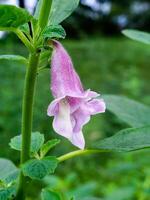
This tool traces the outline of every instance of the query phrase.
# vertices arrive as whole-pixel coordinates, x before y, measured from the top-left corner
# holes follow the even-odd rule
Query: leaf
[[[71,15],[71,14],[77,7],[79,3],[79,0],[60,0],[62,1],[58,0],[53,0],[52,3],[52,4],[49,20],[49,25],[58,25],[60,23],[70,15]]]
[[[127,99],[129,98],[119,96],[111,95],[104,95],[103,97],[106,103],[106,105],[107,109],[116,115],[120,119],[128,124],[133,127],[138,127],[148,125],[150,125],[150,108],[147,106],[137,102],[133,100]]]
[[[50,190],[51,189],[45,188],[47,189],[43,189],[41,195],[42,200],[61,200],[60,195],[59,194],[55,192]]]
[[[26,24],[24,24],[20,26],[19,25],[19,29],[27,35],[31,34],[30,33],[29,26],[27,22]]]
[[[43,0],[39,0],[37,4],[36,9],[34,15],[35,18],[38,19],[40,11],[42,4]]]
[[[42,69],[45,68],[50,68],[50,59],[51,51],[49,50],[45,50],[47,51],[42,52],[40,56],[39,67],[39,71],[40,69],[41,67]]]
[[[127,30],[129,29],[122,31],[123,34],[129,38],[137,41],[140,42],[147,44],[149,44],[150,46],[150,34],[148,33],[136,30]]]
[[[60,38],[64,39],[66,37],[66,33],[64,29],[61,25],[51,25],[53,26],[48,26],[43,30],[42,35],[44,38]]]
[[[150,147],[150,126],[144,126],[146,127],[136,128],[130,128],[119,131],[119,132],[111,137],[98,141],[91,147],[102,150],[109,151],[126,152],[133,151]]]
[[[57,157],[50,156],[48,157],[46,157],[40,160],[36,159],[30,160],[24,164],[23,164],[21,168],[23,172],[24,176],[27,176],[31,178],[31,179],[35,179],[39,180],[43,178],[47,175],[53,173],[54,173],[55,169],[57,166],[58,162],[56,158]]]
[[[44,135],[39,133],[40,132],[33,132],[31,136],[31,153],[35,153],[38,152],[42,145],[43,145],[44,141]],[[10,144],[9,144],[11,148],[16,150],[21,151],[21,147],[22,139],[20,134],[19,136],[17,136],[11,139],[11,140]]]
[[[10,183],[16,179],[18,175],[19,171],[17,167],[9,160],[1,158],[0,159],[0,180],[6,183]]]
[[[7,200],[14,199],[14,198],[16,194],[16,188],[14,186],[10,186],[12,187],[1,189],[0,190],[0,200]]]
[[[41,157],[44,157],[49,151],[51,149],[56,146],[56,145],[60,143],[60,140],[58,139],[54,139],[50,140],[46,143],[42,145],[44,146],[42,146],[40,151]]]
[[[24,64],[27,64],[27,59],[21,56],[17,55],[0,55],[0,60],[5,60],[12,61],[16,61],[20,62]]]
[[[27,11],[21,8],[15,7],[17,6],[7,5],[0,5],[0,29],[11,28],[16,28],[30,21],[32,17]]]

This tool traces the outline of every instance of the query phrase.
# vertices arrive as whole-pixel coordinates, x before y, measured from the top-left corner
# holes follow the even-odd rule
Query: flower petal
[[[63,99],[59,103],[59,109],[58,113],[54,116],[53,125],[54,130],[60,135],[65,137],[69,139],[72,137],[73,128],[72,125],[72,121],[70,115],[70,107],[67,101]]]
[[[73,145],[74,145],[81,149],[84,149],[85,145],[85,141],[82,131],[81,131],[77,133],[73,133],[71,141]]]
[[[72,116],[74,118],[75,124],[73,128],[73,132],[78,132],[83,129],[81,128],[87,123],[90,121],[90,115],[86,108],[87,107],[84,107],[83,105],[73,113]]]
[[[51,82],[51,89],[54,96],[55,97],[59,98],[57,97],[65,96],[73,94],[82,94],[82,92],[84,92],[80,79],[78,75],[74,69],[72,61],[69,55],[62,45],[57,41],[53,41],[54,46],[54,50],[52,55],[51,72],[52,77]]]
[[[47,115],[50,116],[54,116],[58,113],[59,109],[59,102],[66,97],[63,97],[65,96],[58,98],[52,101],[48,107],[47,111]]]
[[[87,103],[87,108],[90,114],[91,115],[95,115],[96,114],[105,112],[106,108],[106,107],[105,103],[103,99],[94,99],[88,102]]]
[[[101,95],[96,92],[92,91],[89,89],[87,91],[87,98],[90,99],[95,98],[99,96]]]

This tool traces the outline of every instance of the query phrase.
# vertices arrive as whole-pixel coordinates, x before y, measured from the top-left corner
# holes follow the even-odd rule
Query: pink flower
[[[96,114],[105,112],[106,107],[103,99],[94,99],[100,95],[90,90],[84,91],[84,90],[79,77],[74,68],[70,57],[62,45],[57,41],[53,41],[54,49],[52,56],[51,71],[51,87],[52,93],[55,99],[51,103],[48,108],[47,112],[48,116],[54,116],[53,125],[55,132],[64,137],[70,140],[72,144],[80,148],[80,149],[84,149],[85,143],[84,137],[82,132],[82,128],[85,124],[89,122],[90,116]]]

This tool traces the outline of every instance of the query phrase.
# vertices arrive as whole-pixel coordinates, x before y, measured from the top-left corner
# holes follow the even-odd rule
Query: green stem
[[[98,153],[107,152],[105,150],[101,150],[91,149],[87,149],[83,150],[79,150],[71,152],[57,158],[59,162],[62,162],[71,158],[83,155],[91,154]]]
[[[29,51],[33,53],[34,52],[34,48],[30,42],[27,38],[22,32],[23,31],[21,31],[17,29],[16,30],[15,28],[14,33],[16,33],[19,38],[25,45],[29,50]]]
[[[39,17],[39,25],[41,29],[41,31],[44,29],[48,22],[50,12],[52,1],[53,0],[43,0],[43,1]]]
[[[29,66],[27,69],[25,80],[25,84],[23,101],[22,120],[22,128],[21,132],[22,136],[22,142],[21,161],[21,165],[30,159],[30,155],[31,135],[32,130],[33,112],[33,107],[34,99],[35,87],[37,71],[38,66],[39,62],[40,53],[36,52],[37,47],[37,43],[36,38],[33,38],[33,44],[30,43],[30,42],[20,30],[15,30],[15,32],[25,45],[30,51],[29,62]],[[51,5],[51,0],[43,0],[42,7],[40,12],[39,21],[39,25],[42,31],[47,24],[49,16]],[[24,200],[25,198],[25,189],[27,186],[27,181],[26,176],[25,178],[21,172],[19,179],[18,187],[18,191],[16,199],[17,200]]]
[[[23,99],[22,122],[22,131],[21,129],[22,137],[22,143],[21,160],[21,164],[22,164],[28,160],[30,159],[30,153],[31,135],[32,127],[33,109],[33,103],[35,90],[35,86],[36,80],[37,70],[39,59],[39,53],[34,53],[30,55],[29,60],[29,66],[27,69],[25,81],[24,95]],[[22,200],[24,199],[23,194],[26,181],[25,177],[21,174],[20,173],[20,178],[19,182],[17,200]]]
[[[14,28],[0,28],[0,31],[6,31],[15,33],[18,37],[24,44],[28,49],[31,53],[32,52],[34,51],[34,48],[30,42],[27,38],[23,33],[21,30]]]

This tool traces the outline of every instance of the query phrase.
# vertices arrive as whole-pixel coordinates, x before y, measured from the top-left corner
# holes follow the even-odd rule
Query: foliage
[[[88,145],[86,150],[81,150],[70,152],[67,154],[63,155],[59,157],[46,154],[60,142],[58,139],[53,139],[49,140],[44,143],[45,139],[44,135],[39,132],[32,132],[33,105],[34,103],[35,86],[37,74],[41,74],[42,70],[40,69],[46,69],[50,59],[52,46],[51,39],[65,38],[65,31],[59,23],[69,16],[76,8],[79,2],[78,0],[73,1],[63,1],[64,4],[60,4],[57,0],[49,1],[49,4],[44,0],[39,1],[34,17],[24,10],[13,6],[4,5],[0,6],[0,13],[2,13],[2,17],[0,21],[0,26],[1,30],[11,31],[15,33],[27,48],[29,52],[29,59],[15,55],[4,55],[0,57],[2,59],[10,61],[17,61],[22,62],[27,65],[26,70],[25,84],[23,100],[21,135],[12,138],[9,144],[12,149],[20,151],[21,159],[21,164],[17,167],[9,160],[5,159],[0,159],[0,199],[5,200],[17,198],[16,200],[20,199],[20,197],[24,200],[28,195],[27,191],[25,188],[28,181],[31,185],[34,180],[40,180],[42,184],[47,177],[55,172],[56,167],[62,167],[57,165],[63,161],[73,157],[90,153],[114,152],[123,152],[134,151],[150,147],[149,138],[150,125],[149,116],[150,116],[149,107],[132,100],[117,96],[111,95],[104,96],[104,99],[108,105],[108,110],[116,115],[116,117],[133,127],[131,128],[123,129],[116,134],[115,131],[113,136],[98,140]],[[96,199],[93,191],[96,185],[90,182],[89,184],[84,185],[64,194],[59,194],[55,188],[55,183],[51,187],[49,182],[45,184],[47,187],[42,190],[41,195],[42,200],[51,199],[59,200],[66,199]],[[123,199],[132,198],[132,196],[136,196],[134,188],[124,187],[119,190],[115,195],[122,193],[126,195],[120,197]],[[141,34],[145,37],[144,42],[148,40],[147,35],[135,31],[126,31],[125,34],[134,39],[141,41]],[[113,193],[111,197],[106,195],[106,199],[113,199]],[[89,168],[87,173],[90,173]]]
[[[41,147],[44,143],[44,135],[39,133],[40,132],[33,132],[31,136],[31,146],[30,150],[32,154],[33,152],[33,154],[38,152]],[[20,134],[19,136],[17,136],[11,139],[11,140],[10,144],[9,144],[11,148],[16,150],[21,151],[22,137]]]
[[[49,18],[49,24],[51,25],[55,25],[59,24],[71,14],[77,7],[79,3],[79,0],[70,1],[64,0],[62,0],[61,5],[59,0],[56,0],[52,2],[51,10]]]
[[[148,77],[146,72],[148,67],[148,55],[149,49],[146,47],[139,44],[124,40],[109,40],[104,38],[102,39],[88,40],[88,44],[92,47],[88,50],[87,41],[78,42],[71,41],[64,44],[70,50],[77,69],[83,80],[83,81],[87,88],[91,85],[91,88],[99,91],[98,81],[100,83],[103,94],[105,92],[109,93],[113,91],[117,93],[122,92],[122,94],[139,99],[141,97],[142,101],[149,102],[149,100],[146,96],[146,93],[148,94]],[[128,169],[128,156],[120,157],[116,155],[116,159],[110,155],[108,156],[101,154],[101,159],[107,159],[107,166],[105,166],[105,160],[103,164],[95,161],[97,157],[90,157],[91,161],[89,164],[88,158],[80,159],[75,162],[73,160],[70,168],[70,162],[60,169],[58,167],[57,172],[64,180],[59,179],[59,184],[67,188],[68,192],[72,190],[72,194],[75,194],[74,186],[81,188],[89,182],[97,180],[91,188],[91,196],[106,196],[118,190],[122,187],[126,188],[127,184],[125,183],[119,183],[113,178],[110,179],[109,175],[111,168],[110,163],[117,164],[119,168],[122,162]],[[3,107],[1,107],[1,114],[3,109],[7,115],[1,115],[1,127],[3,127],[3,133],[1,130],[1,141],[4,141],[0,148],[4,149],[4,145],[8,143],[10,138],[17,132],[18,126],[18,115],[20,108],[20,104],[23,84],[22,79],[24,75],[24,68],[20,67],[20,63],[12,63],[4,61],[0,63],[6,67],[1,67],[1,73],[4,78],[2,81],[3,90],[2,91],[2,99]],[[49,79],[46,70],[39,74],[38,85],[39,94],[36,94],[36,107],[35,114],[36,116],[34,124],[34,130],[39,130],[46,133],[48,139],[53,131],[50,128],[50,122],[45,115],[40,112],[46,110],[45,104],[46,106],[49,101],[49,96],[46,95],[49,93]],[[103,118],[100,124],[99,118],[94,118],[90,124],[85,129],[87,140],[89,144],[96,138],[102,137],[102,133],[106,132],[108,135],[117,132],[121,127],[119,121],[108,113],[106,117],[106,122]],[[21,52],[25,54],[24,49],[17,44],[12,46],[12,47],[6,43],[5,48],[1,49],[2,53],[6,51],[13,53]],[[63,140],[60,146],[60,150],[56,149],[55,152],[59,155],[68,151],[71,146]],[[72,169],[76,175],[75,180],[70,183],[68,183],[70,179],[68,174],[68,179],[65,174]],[[120,179],[120,181],[124,182],[123,179],[127,179],[124,172],[116,174],[116,179]],[[3,155],[12,155],[15,161],[18,155],[6,150],[0,153]],[[137,179],[139,185],[143,184],[141,178],[137,176],[139,170],[136,170],[133,176]],[[108,186],[108,190],[102,188],[102,183],[96,179],[97,176]],[[110,52],[110,46],[115,49],[109,57],[105,56]],[[128,171],[128,179],[132,182],[130,172],[134,173],[131,167],[131,172]],[[85,51],[86,60],[79,54]],[[133,153],[130,160],[132,166],[132,160],[136,159]],[[17,94],[13,92],[15,87],[19,88]],[[100,165],[105,172],[105,176],[101,173]],[[89,170],[93,171],[96,176],[90,175]],[[11,101],[16,101],[16,104],[12,106]],[[40,89],[42,85],[46,86],[42,91]],[[88,169],[85,169],[85,164],[88,162]],[[125,49],[130,48],[130,55]],[[4,126],[6,121],[10,123],[6,126]],[[121,58],[121,52],[125,52],[123,56]],[[86,189],[84,195],[90,190]],[[100,72],[103,76],[101,76],[96,72]],[[135,154],[140,157],[141,153]],[[145,92],[145,96],[142,96],[144,90]],[[109,126],[104,124],[110,122]],[[140,196],[144,191],[142,188]],[[60,190],[59,185],[56,190]],[[144,176],[146,177],[146,172],[144,172]],[[139,68],[142,64],[143,68]],[[101,186],[101,190],[99,190],[100,184]],[[15,76],[10,75],[15,73]],[[140,56],[136,57],[138,53]],[[89,74],[91,78],[89,81]],[[18,81],[21,83],[18,85]],[[93,60],[93,55],[95,59]],[[4,117],[2,121],[2,116]]]
[[[31,20],[31,16],[27,11],[20,8],[14,7],[16,6],[6,5],[0,5],[0,17],[1,15],[0,22],[0,29],[9,28],[7,29],[12,28],[16,28],[23,24],[25,24],[25,23],[30,21]]]
[[[55,157],[50,156],[39,160],[40,159],[36,159],[30,160],[24,164],[23,164],[21,168],[24,175],[30,177],[32,179],[42,179],[47,175],[52,174],[50,173],[54,173],[54,171],[57,166],[58,161],[57,160]]]
[[[126,36],[132,39],[146,44],[150,45],[150,34],[145,32],[134,30],[124,30],[122,33]]]

